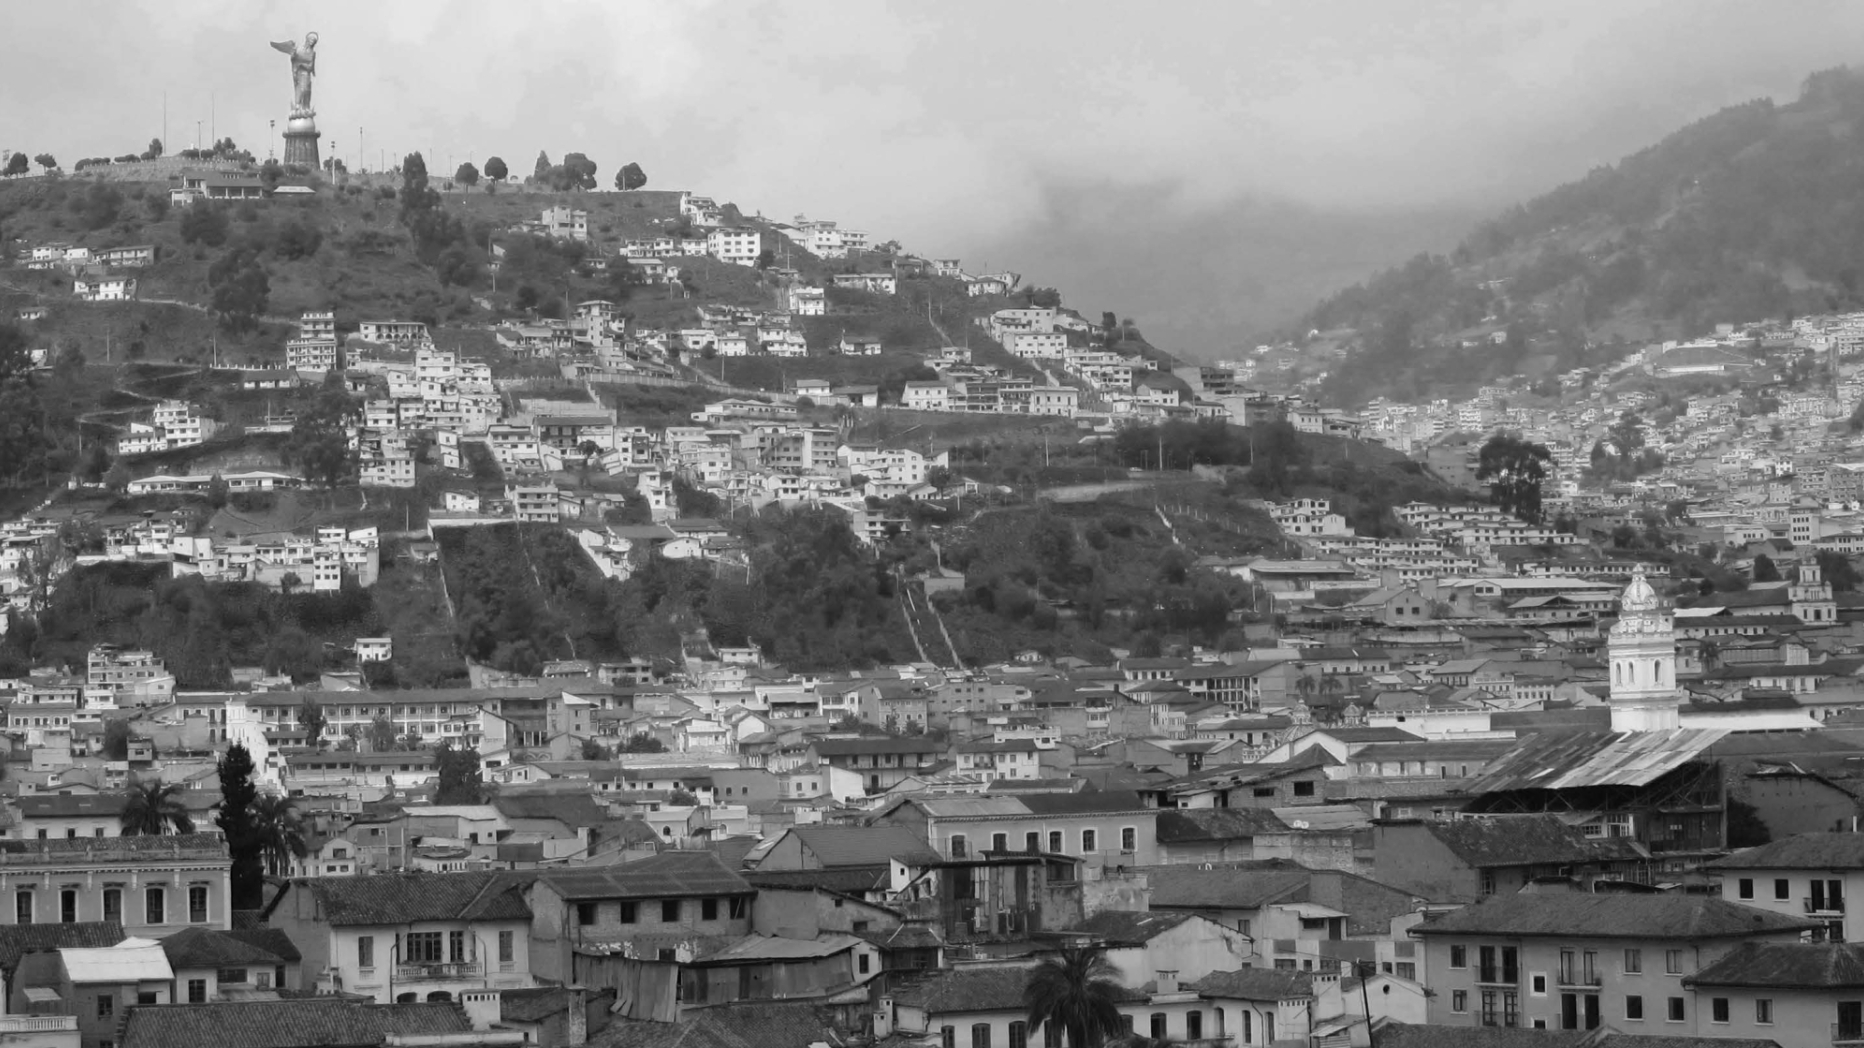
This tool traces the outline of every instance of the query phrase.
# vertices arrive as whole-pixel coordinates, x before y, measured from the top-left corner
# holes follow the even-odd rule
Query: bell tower
[[[1803,623],[1829,625],[1836,622],[1836,607],[1831,585],[1822,579],[1822,572],[1815,560],[1809,561],[1802,560],[1798,565],[1796,579],[1789,587],[1789,598],[1793,615]]]
[[[1608,636],[1611,718],[1613,731],[1647,731],[1677,729],[1680,725],[1679,707],[1680,696],[1676,683],[1676,640],[1671,610],[1653,591],[1640,564],[1621,596],[1619,615]]]

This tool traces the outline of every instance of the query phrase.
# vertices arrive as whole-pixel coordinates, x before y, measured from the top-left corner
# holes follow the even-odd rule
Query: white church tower
[[[1611,721],[1613,731],[1650,731],[1676,729],[1680,726],[1679,707],[1680,696],[1676,681],[1676,641],[1671,611],[1652,589],[1640,564],[1621,596],[1619,617],[1609,634]]]

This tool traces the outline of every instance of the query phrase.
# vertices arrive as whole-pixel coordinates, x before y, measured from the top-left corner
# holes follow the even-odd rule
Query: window
[[[1711,999],[1711,1022],[1725,1024],[1729,1022],[1730,1008],[1729,999],[1725,997],[1716,997]]]
[[[243,968],[217,969],[216,978],[219,983],[233,985],[244,984],[248,982],[248,970]]]
[[[1043,1048],[1062,1048],[1063,1030],[1059,1023],[1052,1021],[1043,1023]]]
[[[1495,990],[1481,990],[1480,995],[1480,1021],[1483,1026],[1497,1026],[1497,1012],[1496,1008],[1497,994]]]
[[[1396,969],[1395,973],[1398,977],[1412,980],[1416,980],[1416,966],[1415,962],[1401,962],[1396,962]]]
[[[33,924],[34,918],[34,901],[33,892],[29,890],[21,890],[16,893],[16,924]]]
[[[1453,969],[1467,969],[1467,947],[1463,945],[1452,945],[1449,950],[1449,967]]]
[[[669,899],[661,901],[661,923],[676,923],[680,920],[681,912],[681,901],[676,899]]]
[[[1050,831],[1048,835],[1048,851],[1053,854],[1061,854],[1063,851],[1063,835],[1061,831]]]
[[[1777,900],[1786,900],[1790,898],[1790,881],[1786,878],[1776,878],[1774,881],[1774,898]]]
[[[991,838],[991,851],[1001,853],[1008,851],[1008,835],[1005,833],[994,833]]]
[[[1311,797],[1315,795],[1315,782],[1310,780],[1308,781],[1297,781],[1292,783],[1292,795],[1296,797]]]
[[[60,891],[60,923],[76,923],[78,919],[78,890],[68,888]]]
[[[187,1003],[194,1004],[205,1003],[207,998],[206,985],[206,979],[190,979],[187,983]]]
[[[870,974],[870,955],[863,953],[858,956],[858,973],[862,975]]]
[[[949,838],[949,847],[950,857],[954,859],[963,859],[967,857],[967,847],[965,835],[955,834]]]
[[[357,961],[358,967],[364,970],[372,970],[375,965],[373,936],[360,936],[357,941]]]
[[[410,964],[437,964],[442,962],[443,941],[441,933],[437,932],[406,933],[404,940],[401,961]]]
[[[122,892],[120,888],[106,888],[103,893],[103,919],[107,921],[115,921],[120,923],[122,919]]]
[[[1455,1013],[1465,1013],[1467,1010],[1467,991],[1463,990],[1454,990],[1451,994],[1451,1010]]]
[[[597,922],[598,904],[590,902],[576,904],[578,925],[586,926],[593,925]]]
[[[464,931],[449,931],[448,936],[448,961],[455,964],[464,963],[466,959],[465,936]]]
[[[1149,1022],[1150,1036],[1155,1040],[1163,1040],[1167,1038],[1167,1016],[1163,1013],[1150,1013]]]
[[[114,1016],[114,996],[108,993],[100,993],[97,998],[97,1018],[110,1018]]]
[[[1039,832],[1032,831],[1025,834],[1025,850],[1032,853],[1040,851],[1040,836]]]
[[[1085,855],[1098,850],[1098,842],[1097,831],[1093,829],[1082,829],[1081,834],[1081,851]]]
[[[971,1026],[971,1048],[991,1048],[991,1027],[989,1023],[976,1023]]]
[[[1480,895],[1492,895],[1496,893],[1496,882],[1494,872],[1490,870],[1482,870],[1480,876]]]
[[[1642,970],[1641,963],[1641,949],[1625,949],[1624,954],[1624,974],[1641,974]]]
[[[1536,995],[1544,995],[1547,991],[1546,975],[1537,973],[1531,976],[1531,992]]]
[[[624,901],[619,904],[620,924],[632,924],[637,922],[637,903],[630,901]]]
[[[1685,1022],[1685,999],[1681,997],[1669,997],[1667,1019],[1671,1022]]]
[[[1681,974],[1683,970],[1683,951],[1679,949],[1674,949],[1665,951],[1666,974]]]
[[[145,892],[145,923],[152,925],[165,924],[165,890],[160,887],[148,887]]]
[[[948,1025],[941,1028],[941,1044],[942,1048],[955,1048],[955,1028]]]
[[[1773,1003],[1771,999],[1762,998],[1755,1001],[1755,1023],[1761,1025],[1771,1025],[1773,1021]]]
[[[515,936],[512,930],[503,930],[498,933],[498,962],[502,965],[508,965],[515,962]]]
[[[1189,1040],[1202,1039],[1202,1015],[1201,1010],[1194,1010],[1187,1012],[1185,1020],[1186,1027],[1185,1038]]]
[[[1738,898],[1745,900],[1754,898],[1754,878],[1740,878],[1737,882],[1737,890]]]
[[[1016,1021],[1009,1024],[1008,1032],[1008,1048],[1027,1048],[1027,1026],[1025,1022]]]
[[[1625,1019],[1640,1021],[1644,1019],[1643,1002],[1641,995],[1628,995],[1625,999]]]
[[[189,888],[188,893],[189,923],[206,923],[208,919],[208,887],[197,885]]]
[[[1131,853],[1136,851],[1137,841],[1137,832],[1135,827],[1123,827],[1120,832],[1120,847],[1123,852]]]
[[[706,898],[701,901],[702,912],[701,917],[702,920],[711,921],[718,919],[718,900],[715,898]]]

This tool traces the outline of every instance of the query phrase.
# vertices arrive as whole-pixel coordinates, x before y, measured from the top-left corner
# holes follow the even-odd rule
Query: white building
[[[714,229],[706,235],[707,254],[720,261],[749,266],[756,263],[762,251],[761,235],[757,230],[740,227]]]

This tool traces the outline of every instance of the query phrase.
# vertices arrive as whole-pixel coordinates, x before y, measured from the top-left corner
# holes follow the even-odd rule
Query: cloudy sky
[[[283,121],[290,95],[287,61],[266,42],[319,31],[317,106],[326,148],[353,162],[362,136],[369,162],[418,149],[442,165],[496,153],[526,172],[539,150],[590,154],[605,185],[622,162],[640,161],[655,188],[693,188],[773,216],[831,217],[919,251],[1022,272],[1086,310],[1116,309],[1207,352],[1273,313],[1299,310],[1291,295],[1420,247],[1442,247],[1469,216],[1580,175],[1721,106],[1766,94],[1788,100],[1808,71],[1848,62],[1864,47],[1864,4],[1840,0],[1769,2],[1314,0],[1134,3],[1027,0],[521,3],[196,0],[126,3],[11,0],[0,39],[0,150],[50,151],[65,160],[139,150],[164,127],[175,150],[218,132],[263,155],[268,119]]]

